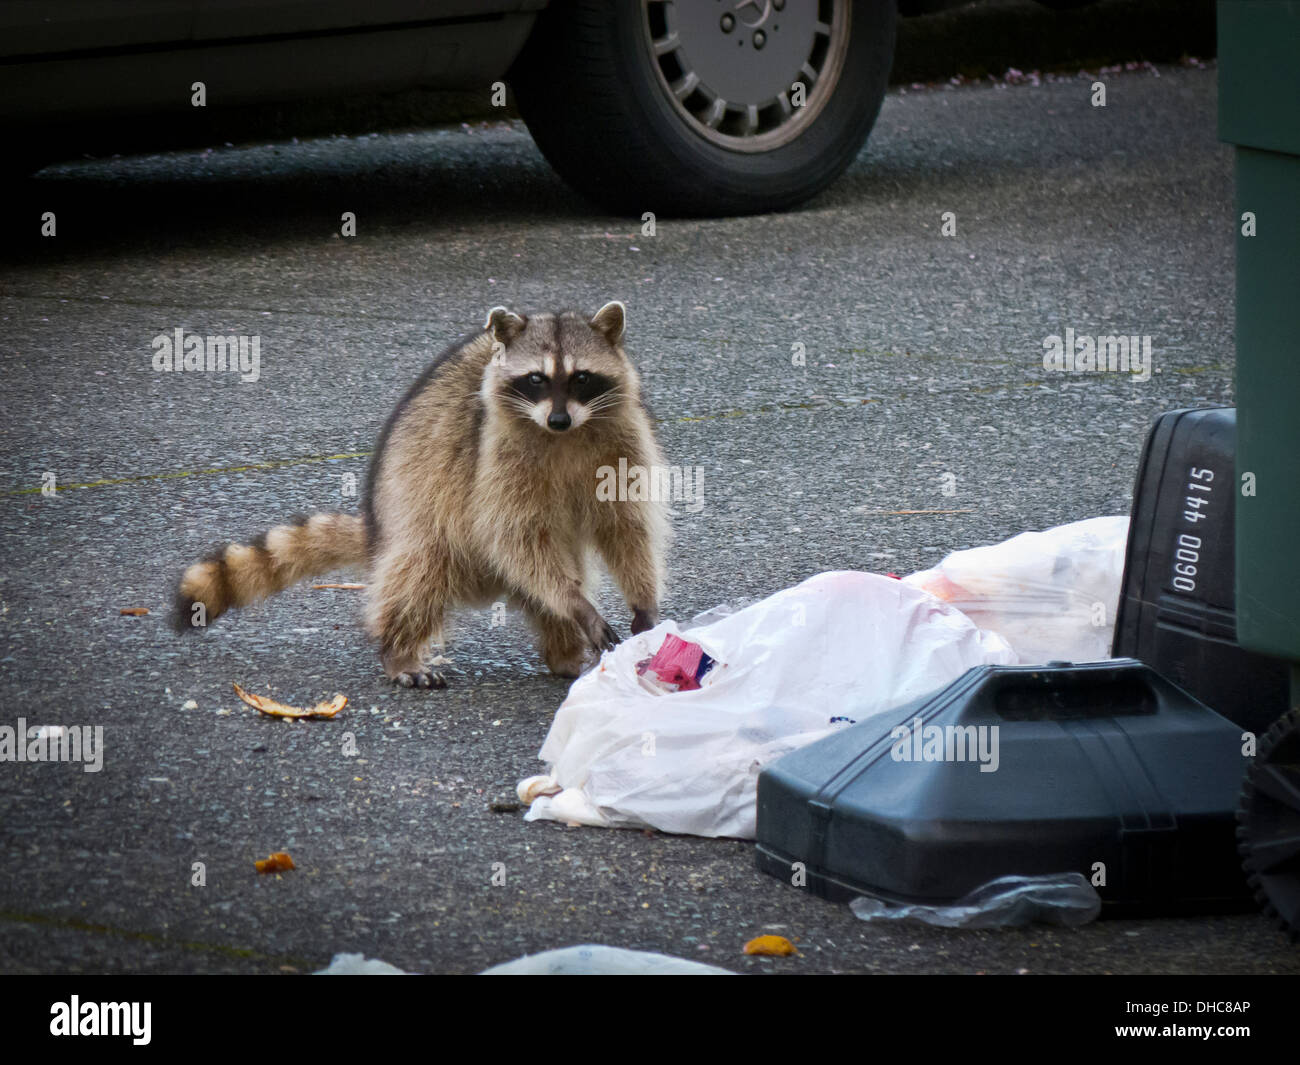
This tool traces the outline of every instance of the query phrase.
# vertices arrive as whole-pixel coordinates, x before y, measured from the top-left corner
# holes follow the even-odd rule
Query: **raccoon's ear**
[[[605,337],[610,344],[617,344],[623,335],[625,326],[625,306],[619,301],[615,300],[608,303],[601,308],[589,322],[590,327]]]
[[[501,306],[496,306],[489,311],[484,327],[494,340],[507,345],[523,332],[527,323],[527,319]]]

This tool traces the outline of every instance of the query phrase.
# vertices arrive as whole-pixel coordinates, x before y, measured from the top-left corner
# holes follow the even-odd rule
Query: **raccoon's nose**
[[[547,424],[550,429],[557,431],[563,431],[570,427],[572,420],[570,416],[567,412],[555,412],[548,415]]]

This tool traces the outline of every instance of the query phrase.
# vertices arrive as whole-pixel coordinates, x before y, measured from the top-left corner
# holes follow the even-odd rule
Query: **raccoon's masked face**
[[[572,433],[588,422],[612,418],[625,400],[630,367],[618,344],[624,331],[625,310],[617,300],[601,308],[590,320],[573,313],[535,315],[528,319],[502,308],[493,308],[485,325],[494,342],[494,353],[484,378],[484,398],[496,401],[509,415],[528,420],[552,435]]]

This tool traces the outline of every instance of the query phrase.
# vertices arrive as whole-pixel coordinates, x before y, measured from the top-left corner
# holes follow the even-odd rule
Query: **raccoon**
[[[446,610],[504,600],[523,610],[539,633],[541,656],[552,674],[576,677],[592,657],[615,645],[619,637],[591,603],[602,558],[630,607],[633,635],[656,624],[669,533],[665,508],[658,500],[598,500],[596,486],[601,467],[662,467],[662,457],[641,395],[639,377],[624,348],[625,307],[615,300],[590,317],[572,312],[525,316],[497,306],[489,312],[483,331],[439,355],[399,402],[383,429],[372,457],[360,515],[320,513],[272,529],[249,544],[228,544],[184,571],[177,589],[176,625],[184,632],[201,605],[206,621],[285,589],[301,579],[347,565],[367,566],[365,618],[388,678],[407,687],[445,688],[445,677],[424,663],[427,648],[443,644]]]

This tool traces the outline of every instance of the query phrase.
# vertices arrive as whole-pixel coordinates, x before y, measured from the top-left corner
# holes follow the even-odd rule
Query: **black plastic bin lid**
[[[1242,905],[1247,895],[1234,841],[1234,812],[1248,759],[1240,729],[1135,659],[1073,665],[975,667],[940,691],[788,754],[761,772],[757,792],[757,857],[759,869],[837,901],[864,894],[901,902],[946,905],[999,876],[1078,872],[1092,882],[1111,910],[1184,911]]]

